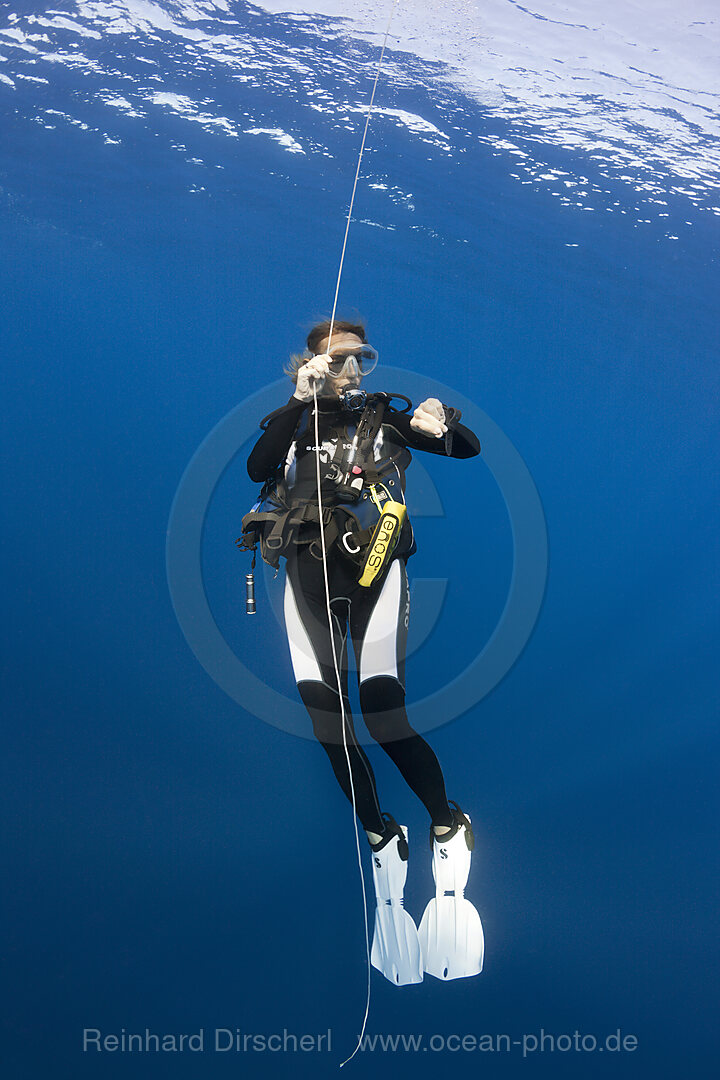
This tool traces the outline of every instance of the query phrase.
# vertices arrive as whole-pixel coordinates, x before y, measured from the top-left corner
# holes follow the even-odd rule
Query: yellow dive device
[[[371,488],[371,495],[380,512],[380,516],[367,549],[365,560],[359,582],[361,586],[369,587],[387,565],[401,533],[407,512],[405,504],[388,498],[384,503],[380,503],[374,484]]]

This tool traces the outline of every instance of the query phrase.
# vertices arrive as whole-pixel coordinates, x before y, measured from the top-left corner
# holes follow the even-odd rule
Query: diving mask
[[[371,346],[365,344],[361,345],[342,347],[338,346],[331,351],[328,374],[332,378],[339,378],[343,377],[354,380],[367,375],[374,370],[378,362],[378,352]]]

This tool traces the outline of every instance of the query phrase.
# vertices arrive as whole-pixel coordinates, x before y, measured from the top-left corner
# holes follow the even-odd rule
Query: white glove
[[[409,425],[414,429],[424,434],[440,438],[448,431],[445,421],[445,413],[443,405],[437,398],[429,398],[416,407]]]
[[[298,369],[296,388],[293,397],[306,403],[313,399],[313,382],[319,395],[324,386],[328,370],[328,356],[320,355],[312,358]]]

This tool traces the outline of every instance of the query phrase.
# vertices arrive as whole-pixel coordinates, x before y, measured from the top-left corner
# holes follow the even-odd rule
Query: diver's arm
[[[256,483],[263,482],[272,476],[285,459],[293,439],[299,420],[307,404],[293,396],[286,405],[277,410],[268,417],[263,433],[250,453],[247,463],[247,469],[251,480]]]
[[[458,422],[459,412],[444,405],[447,433],[442,437],[422,433],[411,426],[412,414],[398,412],[391,408],[386,411],[383,423],[396,429],[406,447],[457,458],[469,458],[480,454],[480,442],[471,430]]]

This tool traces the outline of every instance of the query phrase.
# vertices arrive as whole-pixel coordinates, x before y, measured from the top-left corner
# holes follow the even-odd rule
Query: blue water
[[[6,535],[4,829],[6,878],[4,1056],[7,1077],[332,1075],[354,1046],[364,1007],[366,947],[351,816],[318,745],[258,719],[223,692],[194,658],[175,617],[165,577],[165,540],[171,505],[185,468],[209,431],[240,403],[274,381],[316,317],[329,313],[361,124],[333,129],[268,80],[260,85],[207,74],[207,97],[311,146],[331,144],[333,155],[292,153],[273,137],[222,135],[171,109],[138,120],[101,104],[109,68],[132,83],[140,52],[99,31],[82,48],[107,66],[101,75],[56,62],[32,69],[49,81],[1,85],[0,212]],[[449,793],[473,815],[478,841],[468,893],[482,913],[487,942],[485,972],[476,979],[397,990],[373,972],[370,1033],[466,1033],[635,1035],[635,1052],[404,1052],[360,1054],[347,1069],[361,1075],[602,1077],[704,1076],[715,1057],[717,838],[717,294],[717,216],[667,186],[665,214],[639,223],[635,193],[580,149],[540,145],[544,165],[587,180],[594,212],[558,199],[551,186],[514,180],[512,160],[476,137],[454,153],[380,117],[371,130],[369,170],[384,189],[361,185],[342,284],[340,313],[366,317],[369,337],[388,364],[453,387],[498,424],[524,460],[543,502],[550,553],[546,594],[533,636],[507,676],[481,703],[428,735],[444,767]],[[448,578],[441,619],[408,660],[409,700],[420,699],[463,669],[488,640],[503,608],[512,572],[512,538],[505,502],[485,462],[420,461],[442,498],[444,517],[419,518],[410,578]],[[261,579],[256,623],[244,616],[244,560],[232,545],[254,496],[239,448],[208,508],[202,552],[206,589],[218,626],[249,668],[289,698],[294,694],[286,646]],[[415,840],[405,906],[418,918],[432,890],[424,811],[386,761],[374,754],[382,800]],[[207,1033],[204,1053],[82,1053],[82,1029]],[[264,1034],[333,1032],[331,1053],[214,1053],[207,1047],[216,1026]],[[234,31],[313,55],[313,41],[302,24],[233,3]],[[459,91],[455,103],[474,135],[517,139],[519,128]],[[421,83],[383,87],[383,105],[428,117],[439,102]],[[164,83],[167,92],[200,95],[205,68]],[[144,44],[158,62],[173,44],[160,32]],[[347,93],[333,68],[325,89]]]

